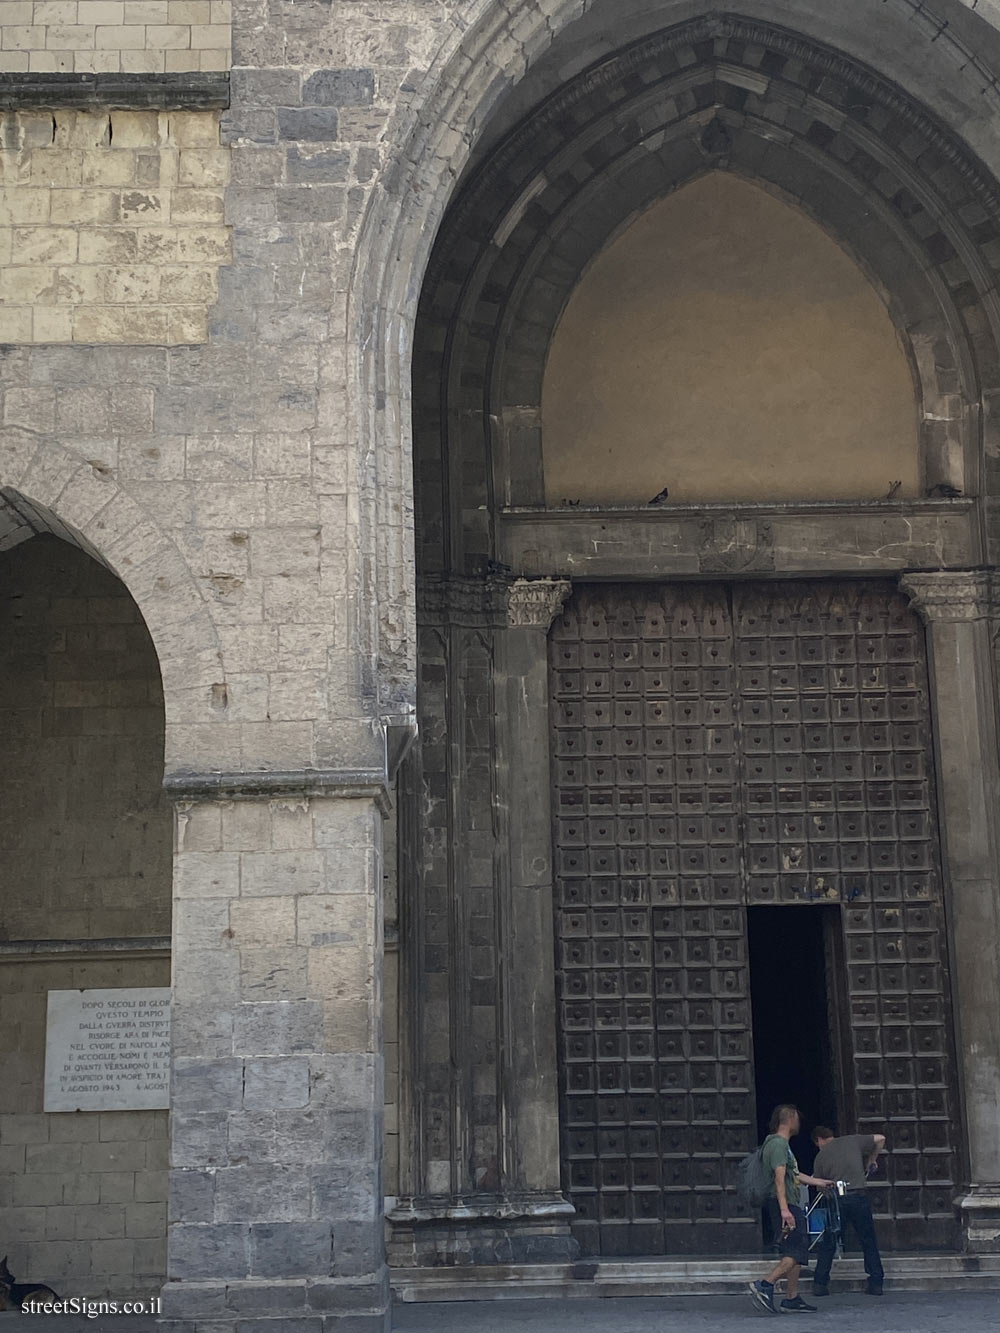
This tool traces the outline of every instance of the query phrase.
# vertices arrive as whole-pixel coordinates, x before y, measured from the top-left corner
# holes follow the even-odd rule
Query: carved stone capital
[[[544,578],[540,579],[518,579],[509,587],[507,597],[507,617],[509,627],[534,628],[546,633],[572,591],[572,584],[567,580]]]
[[[909,598],[912,607],[926,624],[938,622],[967,622],[990,618],[997,611],[997,575],[990,571],[976,570],[950,570],[946,571],[906,573],[900,578],[900,588]]]
[[[493,578],[486,579],[453,575],[438,575],[419,578],[417,586],[417,607],[418,621],[431,625],[450,625],[476,628],[501,627],[506,620],[506,592],[508,585],[505,580]]]

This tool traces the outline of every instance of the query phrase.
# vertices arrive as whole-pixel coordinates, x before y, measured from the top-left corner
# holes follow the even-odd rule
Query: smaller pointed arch
[[[210,685],[222,679],[223,661],[217,630],[203,597],[180,550],[110,472],[81,458],[72,449],[47,441],[40,448],[24,432],[23,448],[8,448],[0,474],[0,550],[36,533],[49,532],[86,552],[120,579],[136,602],[155,645],[164,691],[167,728],[167,773],[182,761],[173,744],[178,724],[212,721]],[[193,716],[191,691],[202,685],[203,709]]]
[[[911,365],[881,296],[851,257],[803,212],[738,175],[713,170],[642,212],[592,261],[566,305],[549,349],[542,394],[542,446],[548,503],[567,493],[584,503],[643,504],[667,491],[669,502],[847,500],[881,500],[893,484],[898,499],[920,495],[917,396]]]

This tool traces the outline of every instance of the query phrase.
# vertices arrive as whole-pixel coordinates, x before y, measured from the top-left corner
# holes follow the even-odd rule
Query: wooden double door
[[[736,1163],[758,1140],[759,1101],[787,1084],[812,1122],[836,1116],[842,1131],[886,1132],[892,1152],[873,1193],[884,1245],[949,1245],[954,1236],[956,1086],[949,1017],[946,948],[933,787],[931,733],[923,630],[892,583],[845,581],[711,585],[599,585],[577,588],[550,636],[561,1153],[565,1188],[577,1211],[575,1231],[586,1254],[623,1255],[752,1251],[758,1246],[757,1226],[732,1191]]]

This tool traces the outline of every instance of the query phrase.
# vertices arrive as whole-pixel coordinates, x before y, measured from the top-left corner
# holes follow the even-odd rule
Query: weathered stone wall
[[[230,1320],[260,1314],[261,1284],[274,1288],[267,1307],[289,1318],[338,1312],[381,1319],[387,1295],[381,1266],[381,1220],[371,1202],[381,1198],[380,1144],[382,1096],[381,1037],[381,902],[377,812],[371,802],[315,798],[184,801],[179,807],[175,929],[170,1274],[176,1281],[165,1289],[165,1311],[176,1318],[205,1314]]]
[[[231,0],[5,0],[0,9],[0,72],[149,73],[228,70],[231,58]]]
[[[207,340],[209,313],[217,298],[219,266],[230,258],[229,229],[223,224],[223,196],[230,172],[229,150],[220,145],[218,112],[58,110],[7,112],[0,130],[7,148],[0,156],[0,341],[11,343],[56,343],[189,344]]]
[[[4,762],[0,779],[0,860],[4,884],[0,904],[0,1200],[7,1229],[4,1244],[14,1276],[48,1282],[69,1294],[154,1294],[165,1272],[167,1112],[47,1113],[42,1112],[47,991],[54,989],[169,985],[170,967],[164,953],[118,955],[95,942],[170,935],[170,809],[162,789],[163,701],[155,653],[138,609],[119,580],[89,556],[52,536],[28,539],[0,556],[0,681]],[[17,950],[16,941],[63,941],[34,953]]]

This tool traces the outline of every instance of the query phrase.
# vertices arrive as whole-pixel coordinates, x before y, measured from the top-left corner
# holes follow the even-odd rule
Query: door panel
[[[726,588],[581,589],[554,628],[551,643],[562,1134],[565,1183],[578,1212],[577,1233],[586,1252],[609,1254],[673,1253],[721,1245],[732,1229],[745,1231],[744,1249],[756,1240],[749,1219],[725,1187],[727,1170],[747,1139],[752,1119],[747,978],[740,880],[739,789],[732,623]]]
[[[834,584],[580,587],[552,630],[551,661],[562,1146],[566,1187],[578,1211],[577,1234],[588,1253],[620,1254],[753,1249],[757,1230],[728,1187],[735,1164],[755,1139],[745,906],[843,904],[845,975],[829,994],[848,1011],[831,1027],[850,1032],[851,1050],[841,1054],[848,1118],[856,1107],[858,1130],[890,1128],[893,1178],[877,1188],[880,1210],[892,1219],[891,1237],[901,1244],[945,1243],[952,1229],[953,1094],[922,636],[917,623],[890,584]]]

